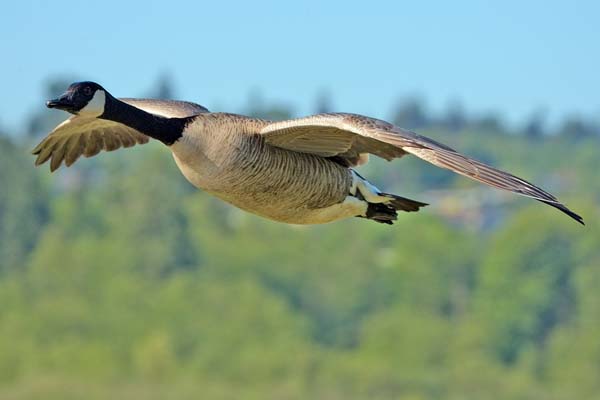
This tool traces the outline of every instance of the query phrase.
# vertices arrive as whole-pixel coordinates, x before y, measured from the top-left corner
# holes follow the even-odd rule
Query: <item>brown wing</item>
[[[272,145],[294,151],[316,154],[325,157],[339,157],[346,158],[351,166],[363,153],[370,153],[388,160],[410,153],[439,167],[444,168],[491,186],[510,191],[538,200],[557,208],[583,224],[582,218],[560,203],[557,198],[538,187],[509,173],[497,169],[465,156],[445,145],[421,135],[400,128],[381,120],[353,114],[323,114],[297,119],[271,123],[261,130],[266,142]]]
[[[36,146],[32,153],[37,156],[35,166],[40,165],[50,160],[50,170],[54,172],[64,162],[67,167],[73,164],[80,156],[91,157],[103,150],[112,151],[122,147],[126,148],[139,144],[146,144],[150,138],[134,129],[113,121],[85,117],[74,115],[60,124]],[[167,117],[185,117],[208,111],[203,107],[194,103],[166,100],[138,99],[119,99],[129,104],[148,112]]]
[[[340,157],[344,159],[351,165],[358,165],[360,159],[370,153],[388,160],[400,157],[407,153],[402,148],[384,141],[375,140],[367,134],[367,130],[376,130],[381,125],[380,129],[385,129],[393,126],[383,121],[351,114],[343,114],[321,114],[304,118],[275,122],[264,127],[261,132],[267,142],[275,146],[294,151],[311,153],[326,157]]]

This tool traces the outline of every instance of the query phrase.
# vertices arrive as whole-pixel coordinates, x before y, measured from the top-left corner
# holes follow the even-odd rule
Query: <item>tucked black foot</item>
[[[397,220],[397,211],[392,207],[383,203],[368,203],[368,207],[367,209],[365,218],[373,220],[376,222],[388,224],[393,224],[393,221]]]
[[[422,207],[428,205],[425,203],[419,202],[395,195],[384,193],[380,193],[381,196],[385,196],[390,198],[390,200],[384,203],[368,203],[366,215],[360,217],[369,219],[379,223],[389,224],[390,225],[397,220],[397,210],[408,212],[413,212],[417,211]]]

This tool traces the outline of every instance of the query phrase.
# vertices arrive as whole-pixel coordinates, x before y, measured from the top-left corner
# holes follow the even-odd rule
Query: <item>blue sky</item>
[[[361,113],[377,117],[387,117],[399,97],[420,93],[432,110],[441,110],[452,99],[460,99],[467,109],[475,112],[498,111],[517,123],[542,105],[555,120],[567,114],[599,115],[600,106],[600,1],[370,1],[290,2],[250,1],[238,2],[216,1],[151,1],[137,2],[106,0],[94,2],[76,1],[5,1],[0,18],[0,48],[3,60],[0,64],[0,126],[17,129],[20,120],[43,106],[44,84],[52,76],[98,81],[116,96],[138,96],[148,92],[161,73],[170,72],[180,98],[194,101],[220,111],[239,111],[247,101],[249,91],[259,87],[267,100],[280,100],[294,105],[297,114],[310,113],[317,93],[324,87],[330,90],[336,110]]]

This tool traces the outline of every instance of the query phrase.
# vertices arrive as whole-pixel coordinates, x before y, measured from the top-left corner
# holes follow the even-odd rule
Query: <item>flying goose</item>
[[[47,102],[47,107],[65,110],[73,115],[54,129],[33,151],[37,158],[34,164],[41,165],[50,159],[50,169],[54,172],[63,162],[70,167],[80,156],[91,157],[103,150],[108,151],[145,143],[151,138],[161,141],[170,149],[181,172],[192,184],[241,209],[277,221],[295,224],[319,224],[351,217],[362,217],[390,225],[397,219],[397,210],[413,212],[428,204],[380,191],[352,168],[367,162],[369,153],[388,160],[411,154],[431,163],[486,184],[538,200],[560,210],[582,224],[584,219],[559,202],[555,197],[527,181],[464,156],[446,145],[378,119],[347,113],[329,113],[276,122],[227,113],[212,113],[200,105],[181,101],[115,98],[99,84],[92,82],[72,83],[61,97]]]

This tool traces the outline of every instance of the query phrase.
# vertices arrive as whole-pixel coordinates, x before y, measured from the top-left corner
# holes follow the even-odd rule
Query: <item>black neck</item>
[[[115,98],[107,93],[104,112],[99,118],[110,120],[121,123],[138,131],[146,135],[162,142],[167,145],[171,145],[181,137],[187,123],[189,122],[189,118],[168,118],[149,113],[130,105]]]

